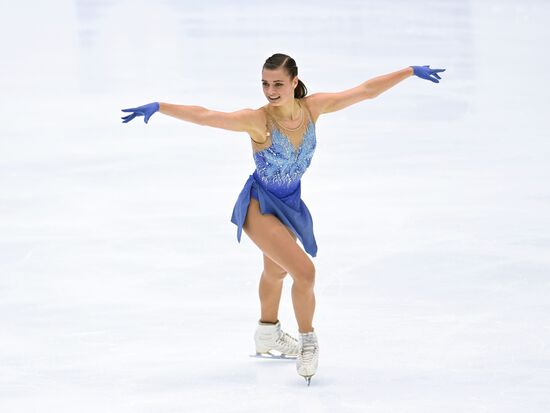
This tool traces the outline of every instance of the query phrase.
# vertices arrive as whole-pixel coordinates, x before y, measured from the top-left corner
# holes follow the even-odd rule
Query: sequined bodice
[[[255,178],[268,190],[279,197],[284,197],[293,192],[299,184],[302,176],[310,165],[316,146],[316,141],[315,126],[306,107],[304,107],[306,119],[304,121],[304,127],[305,131],[299,146],[295,147],[285,132],[285,130],[272,122],[268,122],[268,127],[271,138],[271,144],[267,148],[253,153],[253,157],[256,165],[256,169],[254,173]]]

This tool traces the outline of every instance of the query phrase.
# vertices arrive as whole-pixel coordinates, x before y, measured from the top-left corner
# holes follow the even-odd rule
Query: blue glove
[[[144,120],[147,125],[149,119],[153,114],[159,110],[160,106],[158,102],[154,102],[145,105],[134,108],[122,109],[123,112],[134,112],[129,115],[122,117],[123,123],[127,123],[133,119],[137,116],[144,116]]]
[[[409,66],[413,68],[414,75],[424,79],[431,80],[432,82],[439,83],[438,79],[442,79],[441,78],[437,73],[445,71],[445,69],[433,69],[429,68],[429,65],[426,65],[422,66]]]

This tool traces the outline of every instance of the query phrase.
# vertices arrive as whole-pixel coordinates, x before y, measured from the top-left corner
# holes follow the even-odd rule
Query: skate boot
[[[297,356],[299,347],[298,340],[281,330],[280,322],[278,319],[276,324],[266,323],[259,321],[257,329],[255,333],[256,357],[273,358],[295,359]],[[280,353],[278,354],[274,353],[273,351]]]
[[[299,342],[300,346],[296,365],[298,374],[304,377],[309,387],[311,381],[311,377],[316,373],[318,365],[319,347],[316,333],[313,331],[308,333],[299,333]]]

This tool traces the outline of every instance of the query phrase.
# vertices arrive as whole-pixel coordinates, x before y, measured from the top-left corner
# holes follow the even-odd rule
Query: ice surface
[[[162,2],[82,0],[5,2],[0,6],[0,115],[0,411],[9,412],[546,412],[550,401],[550,203],[549,76],[550,4],[545,1],[400,1]],[[266,58],[277,51],[294,56],[309,93],[345,90],[373,77],[416,64],[447,68],[438,85],[413,76],[376,98],[321,117],[317,124],[317,152],[302,182],[302,196],[313,216],[318,246],[315,326],[320,342],[320,365],[309,389],[291,361],[250,359],[259,312],[258,283],[263,264],[261,252],[244,234],[240,245],[230,218],[234,202],[254,166],[248,135],[195,125],[156,113],[146,126],[141,119],[122,125],[120,109],[157,101],[197,105],[224,112],[265,105],[259,72]],[[297,335],[288,277],[285,282],[279,317],[285,331]]]

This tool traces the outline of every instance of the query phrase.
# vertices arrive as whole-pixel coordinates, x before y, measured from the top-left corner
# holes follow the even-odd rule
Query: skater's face
[[[294,90],[298,83],[298,78],[296,77],[291,80],[290,77],[282,67],[274,70],[262,69],[262,81],[263,91],[270,104],[274,106],[279,106],[283,105],[294,98]],[[279,98],[275,100],[269,98]]]

